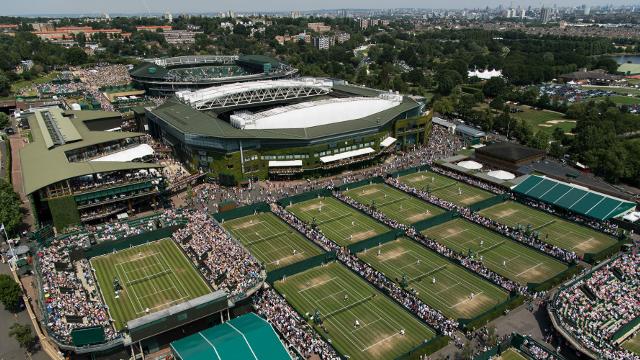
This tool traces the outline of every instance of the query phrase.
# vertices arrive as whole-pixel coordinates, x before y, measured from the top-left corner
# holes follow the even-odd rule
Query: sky
[[[545,5],[571,6],[584,4],[591,5],[609,4],[618,5],[632,5],[640,2],[636,0],[497,0],[449,0],[445,2],[438,0],[324,0],[320,1],[300,0],[274,0],[270,1],[258,0],[1,0],[2,6],[0,14],[5,15],[75,14],[98,14],[102,13],[119,14],[162,13],[168,11],[174,13],[212,13],[231,10],[240,12],[255,11],[277,11],[358,8],[431,8],[474,8],[488,6],[492,7],[502,4],[507,7],[509,4],[538,7],[544,2]]]

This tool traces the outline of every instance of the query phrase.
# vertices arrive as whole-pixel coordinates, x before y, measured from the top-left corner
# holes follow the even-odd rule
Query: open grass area
[[[603,86],[587,85],[583,85],[582,88],[586,89],[612,91],[612,92],[624,95],[629,94],[636,95],[640,95],[640,89],[636,88],[629,87],[611,86]]]
[[[268,271],[295,263],[322,253],[321,249],[316,246],[287,224],[270,212],[266,212],[225,221],[222,226],[251,251],[266,267]]]
[[[630,337],[621,344],[621,346],[625,349],[638,355],[640,355],[640,332],[636,332]]]
[[[616,105],[636,105],[640,104],[640,97],[630,96],[617,95],[615,96],[590,98],[589,100],[599,101],[603,100],[608,99],[612,100]]]
[[[359,253],[358,257],[400,284],[403,276],[407,278],[409,287],[416,291],[419,298],[429,305],[439,310],[448,317],[456,319],[471,319],[485,312],[508,299],[508,295],[505,291],[424,247],[415,241],[405,238],[400,238],[394,241],[386,243]]]
[[[533,127],[534,131],[541,130],[549,133],[553,132],[555,128],[560,128],[566,133],[570,132],[575,126],[575,121],[566,119],[563,113],[546,110],[535,110],[528,106],[520,106],[519,109],[523,110],[522,112],[512,113],[513,117],[529,123]]]
[[[331,340],[332,345],[344,356],[353,359],[394,359],[435,336],[435,332],[402,308],[345,267],[335,262],[325,266],[317,267],[276,282],[274,286],[301,315],[313,316],[317,310],[323,322],[324,329],[316,324],[316,330],[324,337]]]
[[[336,199],[332,197],[320,197],[288,206],[287,209],[302,220],[311,224],[315,223],[324,235],[341,246],[347,246],[370,238],[377,235],[390,231],[388,227],[382,224]]]
[[[30,80],[23,80],[15,82],[11,86],[11,92],[16,93],[23,89],[28,88],[32,86],[49,82],[55,79],[59,74],[59,72],[56,71],[40,76]]]
[[[478,225],[463,219],[457,219],[426,229],[422,233],[455,251],[465,254],[470,254],[476,257],[481,257],[483,262],[488,268],[505,277],[524,285],[528,283],[541,283],[555,276],[568,268],[565,264],[517,242]]]
[[[444,213],[444,210],[417,198],[407,194],[388,185],[379,183],[360,187],[346,191],[345,194],[357,201],[366,205],[374,205],[376,209],[392,219],[406,225],[410,225],[425,219]]]
[[[529,358],[523,355],[517,350],[513,348],[510,348],[506,350],[499,356],[494,358],[494,360],[528,360]]]
[[[164,239],[93,258],[90,261],[95,272],[100,291],[109,309],[110,316],[114,319],[116,330],[122,330],[128,321],[184,302],[211,292],[210,288],[178,246],[171,239]],[[116,280],[121,287],[121,291],[117,295],[115,285]]]
[[[458,181],[431,171],[422,171],[400,177],[399,180],[408,186],[426,191],[444,200],[449,201],[460,206],[467,206],[489,198],[494,196],[494,194],[467,184]]]
[[[570,222],[561,218],[513,201],[507,201],[479,211],[482,215],[499,222],[512,227],[531,225],[533,231],[539,231],[541,240],[565,249],[571,250],[580,255],[587,253],[597,253],[615,244],[617,240],[609,236],[581,225]]]

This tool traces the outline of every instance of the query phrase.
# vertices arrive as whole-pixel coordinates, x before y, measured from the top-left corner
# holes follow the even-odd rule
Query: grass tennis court
[[[431,171],[422,171],[403,176],[398,179],[403,183],[414,188],[426,191],[439,198],[451,202],[460,206],[468,206],[494,196],[494,194],[476,187],[469,185]]]
[[[562,248],[571,250],[580,255],[587,253],[597,253],[613,245],[617,242],[614,238],[581,225],[572,223],[561,218],[513,201],[507,201],[479,211],[481,214],[489,218],[509,226],[515,227],[519,224],[524,226],[531,225],[533,229],[540,232],[540,239],[548,243]]]
[[[384,225],[332,197],[320,197],[288,206],[287,209],[302,220],[311,223],[315,223],[323,233],[326,236],[341,246],[347,246],[370,238],[377,235],[390,231],[390,229]]]
[[[116,330],[122,330],[128,321],[143,316],[206,294],[212,292],[210,288],[178,246],[171,239],[164,239],[93,258],[90,261],[95,273],[100,290],[109,309],[110,316],[114,319]],[[115,295],[114,280],[117,279],[122,289],[119,295]]]
[[[528,283],[541,283],[555,276],[568,268],[565,264],[557,260],[487,229],[463,219],[457,219],[426,229],[422,233],[455,251],[465,254],[472,252],[474,256],[481,256],[485,265],[490,269],[512,280],[524,285]]]
[[[299,233],[270,212],[266,212],[225,221],[222,226],[251,251],[266,267],[268,271],[295,263],[322,253],[321,249],[305,238]]]
[[[276,282],[274,286],[300,314],[314,315],[318,311],[327,331],[316,325],[316,330],[324,337],[331,340],[332,345],[344,356],[354,359],[394,359],[435,336],[435,332],[359,277],[343,266],[335,262],[324,266],[317,267]]]
[[[621,344],[621,346],[625,349],[638,355],[640,355],[640,333],[636,332],[630,337]]]
[[[500,355],[492,359],[497,360],[527,360],[530,358],[526,357],[517,350],[513,348],[510,348],[506,350]]]
[[[396,280],[399,284],[402,276],[407,276],[409,286],[418,292],[417,296],[427,304],[441,311],[445,316],[456,319],[471,319],[485,312],[494,306],[507,300],[509,295],[498,287],[482,279],[463,268],[445,259],[412,240],[405,238],[400,238],[394,241],[386,243],[359,253],[357,256],[391,279]]]
[[[392,219],[406,225],[410,225],[425,219],[441,214],[444,210],[385,184],[378,183],[364,186],[349,190],[345,192],[346,195],[363,204],[368,205],[375,204],[376,209]]]

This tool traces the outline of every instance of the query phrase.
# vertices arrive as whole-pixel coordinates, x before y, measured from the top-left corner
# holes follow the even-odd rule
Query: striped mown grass
[[[421,171],[400,177],[399,181],[411,187],[425,191],[439,198],[453,203],[460,206],[468,206],[494,196],[494,194],[484,190],[453,179],[439,174],[432,171]]]
[[[225,221],[222,226],[251,251],[266,267],[268,271],[292,264],[322,253],[323,251],[273,214],[269,212],[266,212]]]
[[[100,291],[109,309],[110,316],[115,322],[116,330],[122,330],[128,321],[163,309],[209,293],[211,289],[179,247],[170,239],[164,239],[93,258],[90,261],[95,273]],[[122,288],[118,296],[115,292],[114,283],[116,278]]]
[[[449,261],[412,240],[405,238],[400,238],[394,241],[386,243],[359,253],[358,257],[400,284],[404,275],[408,281],[408,287],[417,291],[417,296],[426,303],[436,309],[440,310],[445,316],[456,319],[470,319],[480,315],[508,299],[508,294],[504,290],[473,274],[464,268]]]
[[[597,253],[617,243],[617,240],[612,237],[584,226],[567,221],[561,218],[513,201],[507,201],[482,210],[480,214],[496,221],[515,228],[519,224],[523,226],[531,225],[532,229],[540,233],[540,240],[559,247],[565,249],[573,251],[580,255],[587,253]]]
[[[287,278],[274,284],[275,287],[299,313],[308,318],[318,311],[323,322],[323,326],[315,325],[317,332],[331,341],[332,345],[343,355],[355,360],[394,359],[435,336],[435,332],[390,299],[378,291],[362,279],[340,264],[335,262],[327,265],[314,268]]]
[[[368,205],[374,205],[376,209],[392,219],[406,225],[410,225],[443,213],[444,210],[417,198],[407,194],[388,185],[379,183],[364,186],[352,189],[345,192],[346,195],[363,204]]]
[[[568,268],[566,264],[528,247],[476,224],[463,219],[457,219],[426,229],[422,233],[428,237],[456,251],[466,255],[470,254],[477,258],[482,257],[482,261],[488,268],[505,277],[524,285],[531,283],[541,283],[557,275]]]
[[[324,235],[341,246],[347,246],[370,238],[377,235],[390,231],[388,227],[369,217],[336,199],[332,197],[320,197],[288,206],[287,209],[300,219],[311,224],[315,222]]]
[[[630,337],[621,344],[622,347],[627,350],[638,355],[640,355],[640,332],[636,332]]]
[[[496,360],[527,360],[530,358],[525,356],[517,350],[513,348],[508,348],[507,350],[503,351],[501,355],[497,357],[493,358]]]

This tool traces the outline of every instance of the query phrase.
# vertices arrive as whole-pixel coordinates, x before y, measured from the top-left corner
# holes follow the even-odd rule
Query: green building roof
[[[58,108],[49,108],[36,111],[36,114],[29,115],[28,120],[31,130],[33,141],[20,150],[20,159],[24,190],[26,194],[30,194],[42,188],[60,181],[89,174],[133,169],[154,168],[160,167],[160,165],[134,162],[69,162],[65,153],[66,151],[83,148],[89,146],[144,135],[143,133],[123,132],[90,131],[84,121],[121,116],[117,113],[100,111],[64,111]],[[51,146],[46,137],[50,132],[43,128],[44,123],[39,120],[45,111],[50,113],[53,118],[64,125],[64,131],[73,134],[73,138],[64,144]]]
[[[177,359],[184,360],[212,360],[216,359],[223,360],[239,359],[274,360],[290,360],[291,358],[272,327],[267,321],[253,313],[249,313],[214,327],[202,331],[182,339],[172,342],[170,346]]]
[[[582,187],[552,179],[535,175],[530,175],[525,179],[513,188],[514,192],[572,211],[576,213],[600,220],[605,220],[622,215],[636,207],[635,203],[598,193]]]

